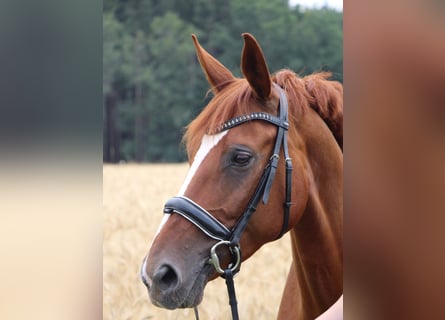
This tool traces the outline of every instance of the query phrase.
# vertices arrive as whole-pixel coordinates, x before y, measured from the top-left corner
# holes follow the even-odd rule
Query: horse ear
[[[243,33],[242,35],[245,41],[242,53],[241,68],[243,74],[252,88],[260,98],[266,100],[270,97],[271,91],[271,80],[268,68],[262,51],[256,39],[250,33]]]
[[[192,38],[196,49],[198,59],[201,66],[204,72],[209,83],[212,87],[212,91],[217,92],[224,88],[226,84],[230,83],[234,78],[233,74],[223,65],[206,51],[202,48],[197,39],[196,35],[192,34]]]

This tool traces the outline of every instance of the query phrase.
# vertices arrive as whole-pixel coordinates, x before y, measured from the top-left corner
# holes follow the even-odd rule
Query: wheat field
[[[120,164],[118,165],[103,165],[103,195],[104,217],[103,240],[103,320],[154,320],[195,319],[193,309],[166,310],[155,307],[150,303],[146,289],[139,278],[139,270],[142,259],[148,251],[153,237],[162,218],[163,203],[177,193],[187,172],[188,164]],[[281,239],[265,245],[252,257],[243,263],[240,273],[235,277],[235,281],[240,319],[275,319],[291,260],[289,239],[287,235]],[[198,309],[201,320],[231,319],[229,304],[224,279],[218,278],[206,286],[203,300]]]

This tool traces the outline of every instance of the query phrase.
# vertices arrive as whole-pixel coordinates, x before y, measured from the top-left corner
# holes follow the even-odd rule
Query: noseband
[[[264,205],[267,204],[278,164],[280,151],[282,145],[285,158],[286,174],[286,189],[285,193],[283,222],[281,230],[277,237],[278,240],[288,229],[289,214],[291,203],[291,194],[292,162],[289,156],[287,136],[289,124],[288,119],[288,104],[286,96],[283,89],[274,83],[280,94],[279,111],[278,117],[265,112],[256,112],[236,117],[225,122],[217,129],[217,133],[222,132],[247,122],[259,120],[268,122],[275,125],[278,128],[273,151],[260,179],[258,185],[241,217],[233,228],[229,229],[220,222],[210,213],[192,200],[184,196],[173,197],[166,202],[164,209],[165,214],[177,213],[192,223],[205,233],[209,237],[218,241],[211,249],[209,262],[214,266],[216,271],[226,279],[233,319],[238,320],[237,304],[233,281],[233,276],[240,270],[241,259],[240,246],[239,242],[242,234],[245,229],[261,198]],[[231,255],[232,261],[225,270],[221,268],[218,256],[215,250],[220,246],[227,246]]]

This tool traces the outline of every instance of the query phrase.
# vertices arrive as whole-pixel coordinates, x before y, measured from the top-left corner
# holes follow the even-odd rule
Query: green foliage
[[[282,68],[291,68],[302,75],[321,70],[333,71],[335,79],[342,81],[342,13],[331,9],[303,10],[299,7],[289,7],[287,0],[162,0],[105,0],[103,22],[103,75],[104,115],[104,151],[112,148],[113,152],[104,152],[104,160],[112,162],[124,161],[153,161],[158,162],[185,161],[185,155],[180,143],[183,129],[202,109],[207,102],[205,95],[209,87],[197,61],[190,35],[196,33],[204,47],[236,74],[240,76],[239,66],[242,43],[241,33],[251,32],[261,44],[272,72]]]

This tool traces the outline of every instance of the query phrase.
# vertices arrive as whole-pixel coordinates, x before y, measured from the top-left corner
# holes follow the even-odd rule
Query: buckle
[[[219,246],[223,245],[227,246],[231,254],[232,258],[235,258],[235,261],[230,263],[227,270],[231,270],[234,274],[237,272],[241,262],[241,258],[240,249],[238,245],[233,245],[230,241],[222,240],[214,245],[211,249],[210,252],[210,257],[209,261],[214,267],[217,272],[222,275],[225,272],[221,267],[218,255],[217,256],[216,250]]]

